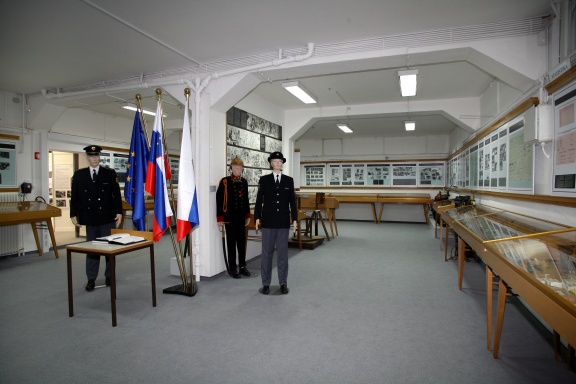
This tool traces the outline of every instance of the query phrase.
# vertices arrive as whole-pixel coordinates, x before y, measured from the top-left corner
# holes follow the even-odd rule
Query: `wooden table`
[[[20,202],[14,202],[0,203],[0,226],[14,225],[21,224],[30,223],[32,227],[39,255],[42,257],[43,253],[38,233],[36,224],[40,222],[46,222],[48,227],[49,232],[54,252],[56,258],[59,258],[51,217],[58,217],[62,215],[60,209],[46,203],[35,201],[24,201]]]
[[[74,316],[73,302],[72,273],[71,256],[73,252],[86,254],[91,253],[95,253],[109,257],[110,269],[110,287],[111,301],[112,323],[113,327],[117,326],[116,309],[116,274],[115,270],[116,260],[116,256],[146,248],[149,248],[150,256],[152,295],[153,307],[156,307],[155,265],[154,262],[154,249],[153,234],[150,232],[146,232],[123,230],[113,230],[112,233],[129,233],[135,236],[145,237],[146,241],[128,245],[122,245],[95,243],[90,241],[66,246],[67,252],[67,272],[68,288],[69,318]]]
[[[380,211],[378,219],[378,223],[380,223],[383,210],[384,204],[414,204],[423,206],[423,211],[426,224],[429,224],[428,211],[429,213],[429,206],[432,201],[429,194],[425,193],[388,193],[377,195],[377,200],[380,204]]]
[[[380,223],[384,207],[384,204],[414,204],[423,206],[424,218],[426,223],[429,224],[428,215],[429,205],[432,200],[428,193],[391,193],[369,194],[350,194],[328,193],[327,192],[326,197],[334,197],[340,203],[370,204],[372,211],[373,219],[374,223]],[[380,207],[379,214],[376,213],[376,203],[380,203]]]

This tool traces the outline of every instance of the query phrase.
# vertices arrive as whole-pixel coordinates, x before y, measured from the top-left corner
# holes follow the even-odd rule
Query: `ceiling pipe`
[[[101,94],[118,92],[145,88],[160,87],[170,85],[186,84],[197,93],[201,92],[208,84],[213,79],[217,79],[222,77],[240,73],[253,71],[264,68],[275,67],[294,62],[300,62],[311,58],[315,48],[315,43],[307,43],[308,50],[306,54],[290,56],[283,59],[277,59],[262,63],[233,69],[220,72],[215,72],[207,76],[198,87],[192,80],[180,78],[176,80],[166,81],[145,82],[140,84],[122,85],[106,88],[63,93],[62,92],[52,93],[46,89],[41,90],[43,96],[47,99],[81,98]]]

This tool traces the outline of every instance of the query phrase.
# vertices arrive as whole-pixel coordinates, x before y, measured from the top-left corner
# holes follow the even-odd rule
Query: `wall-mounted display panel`
[[[509,122],[508,134],[509,152],[509,163],[508,176],[509,190],[526,191],[533,191],[533,187],[534,181],[533,177],[534,171],[534,145],[525,145],[524,138],[524,126],[525,122],[523,116]]]
[[[16,142],[2,140],[0,143],[0,188],[11,188],[16,187],[17,181],[16,172],[17,168],[16,163],[17,160],[16,155]]]
[[[395,164],[370,162],[371,163],[347,163],[301,164],[302,175],[302,186],[335,186],[354,187],[359,186],[382,187],[403,187],[407,186],[436,187],[446,187],[446,162],[400,163]]]
[[[255,204],[259,179],[261,176],[270,172],[270,167],[267,159],[272,152],[278,151],[282,152],[282,127],[264,119],[234,107],[227,112],[227,141],[226,164],[230,164],[231,160],[237,157],[243,160],[244,164],[244,168],[243,177],[248,181],[249,202]],[[229,172],[228,169],[222,174],[223,178]]]
[[[554,96],[554,114],[555,118],[554,131],[555,144],[554,148],[553,183],[553,192],[576,193],[576,83],[563,90]]]

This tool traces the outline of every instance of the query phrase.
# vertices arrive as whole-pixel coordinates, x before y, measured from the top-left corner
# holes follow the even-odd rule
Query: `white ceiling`
[[[188,70],[198,72],[202,66],[250,56],[305,47],[310,42],[321,45],[380,37],[529,18],[549,14],[549,0],[402,0],[314,0],[213,0],[209,1],[189,0],[24,0],[16,1],[0,0],[0,89],[33,95],[43,89],[72,91],[86,86],[149,75],[170,74]],[[399,96],[397,69],[392,66],[373,67],[327,74],[301,75],[290,80],[298,79],[319,98],[319,107],[356,105],[407,101]],[[471,97],[478,97],[498,75],[482,70],[466,61],[434,63],[419,67],[418,95],[412,101]],[[417,120],[417,134],[445,134],[463,124],[448,118],[442,111],[423,113],[409,107],[410,115],[394,113],[349,121],[357,136],[403,135],[402,120]],[[144,107],[155,109],[155,94],[152,88],[74,100],[50,101],[73,108],[82,108],[132,119],[133,113],[118,108],[118,104],[134,101],[135,92],[144,97]],[[282,78],[271,78],[258,86],[253,92],[282,109],[300,109],[304,106],[281,88]],[[334,128],[334,121],[318,119],[302,138],[335,138],[344,135]],[[169,95],[164,94],[164,108],[170,117],[181,116],[181,105]]]

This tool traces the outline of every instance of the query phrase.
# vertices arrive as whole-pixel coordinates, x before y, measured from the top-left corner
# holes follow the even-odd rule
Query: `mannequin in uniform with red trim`
[[[243,169],[243,161],[239,158],[234,158],[230,164],[232,172],[230,176],[225,177],[220,180],[216,195],[217,207],[217,222],[219,226],[225,226],[226,234],[229,272],[233,278],[238,278],[251,275],[246,266],[246,227],[250,222],[251,216],[248,195],[248,184],[246,179],[241,177]],[[236,262],[236,248],[238,251],[238,265]]]

